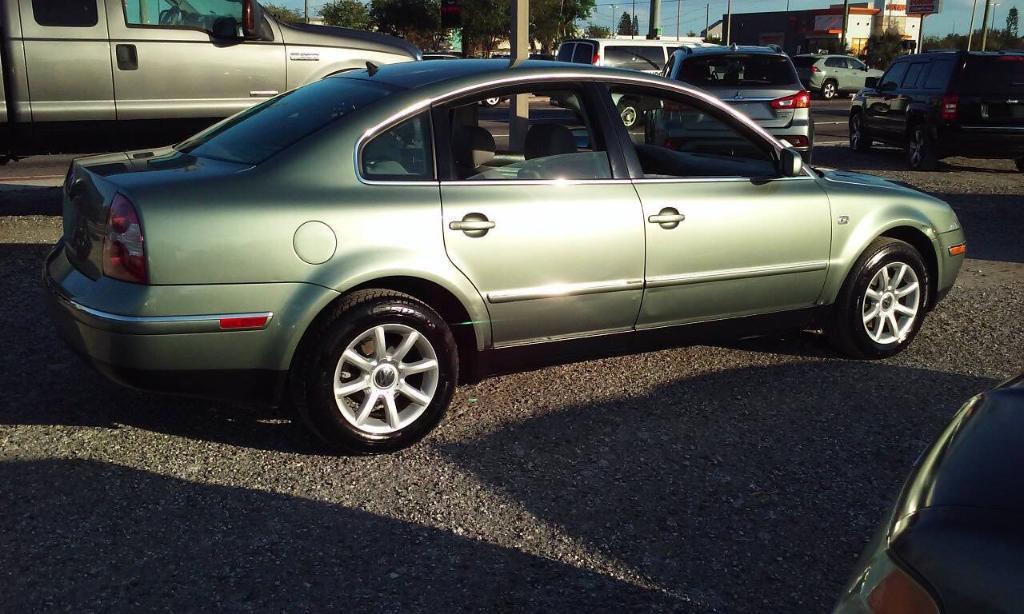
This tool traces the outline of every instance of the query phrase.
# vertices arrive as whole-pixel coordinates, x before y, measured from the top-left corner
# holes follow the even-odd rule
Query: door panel
[[[741,180],[674,182],[637,182],[636,187],[643,205],[645,219],[659,214],[666,208],[674,208],[686,218],[675,227],[647,222],[647,286],[637,328],[710,320],[813,306],[818,298],[825,280],[830,240],[830,210],[825,194],[812,178],[795,178],[760,182]]]
[[[102,0],[92,0],[100,3],[95,14],[80,23],[92,25],[61,26],[57,25],[40,25],[34,12],[32,0],[21,0],[19,4],[30,95],[32,120],[37,122],[97,120],[115,120],[114,97],[106,16],[103,11]],[[57,14],[39,18],[46,24],[58,23],[61,15]]]
[[[114,66],[114,85],[117,101],[117,118],[123,120],[163,118],[217,118],[229,116],[285,89],[285,56],[279,33],[275,32],[276,42],[218,39],[203,31],[181,27],[167,27],[158,25],[128,27],[120,2],[107,2],[111,34],[115,44],[108,51],[108,63]],[[119,67],[117,44],[134,46],[137,68]],[[157,20],[154,9],[148,19]],[[133,14],[133,21],[143,18]]]

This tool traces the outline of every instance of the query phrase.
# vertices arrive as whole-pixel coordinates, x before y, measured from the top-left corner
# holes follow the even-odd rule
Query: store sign
[[[906,12],[909,14],[919,14],[924,15],[935,14],[941,12],[942,0],[910,0],[906,6]]]
[[[906,11],[908,5],[904,4],[900,4],[890,3],[885,5],[886,11]]]

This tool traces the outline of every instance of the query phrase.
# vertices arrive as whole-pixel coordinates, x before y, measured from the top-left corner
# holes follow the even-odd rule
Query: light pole
[[[677,0],[676,5],[677,3],[676,20],[676,35],[677,43],[680,36],[680,20],[681,6],[682,0]]]
[[[731,45],[731,4],[732,0],[727,0],[727,11],[726,34],[726,45]]]
[[[967,46],[967,51],[970,51],[973,37],[974,27],[974,23],[977,5],[978,0],[973,0],[973,3],[970,21],[968,37]]]
[[[659,38],[660,21],[661,13],[661,0],[651,0],[649,12],[649,29],[646,38],[650,40],[654,40]]]
[[[983,14],[982,27],[982,34],[981,51],[985,51],[987,46],[987,40],[989,17],[991,6],[991,0],[986,0]]]

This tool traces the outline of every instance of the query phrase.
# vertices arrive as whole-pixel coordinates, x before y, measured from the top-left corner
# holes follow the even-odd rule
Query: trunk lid
[[[717,97],[737,110],[745,114],[762,126],[768,128],[784,128],[789,126],[796,112],[792,109],[776,109],[772,107],[771,102],[776,99],[797,94],[802,90],[790,87],[783,89],[768,89],[706,88],[708,92]]]
[[[958,118],[962,125],[993,127],[1024,127],[1024,54],[993,55],[969,57],[959,78]]]

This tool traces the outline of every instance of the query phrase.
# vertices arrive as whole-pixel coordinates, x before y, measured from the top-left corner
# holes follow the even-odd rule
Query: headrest
[[[460,126],[453,132],[453,153],[455,157],[456,164],[461,167],[474,169],[488,162],[494,158],[496,148],[494,139],[490,132],[480,126]]]
[[[525,138],[524,155],[526,159],[530,159],[577,152],[575,138],[568,128],[559,124],[535,124],[529,128]]]

